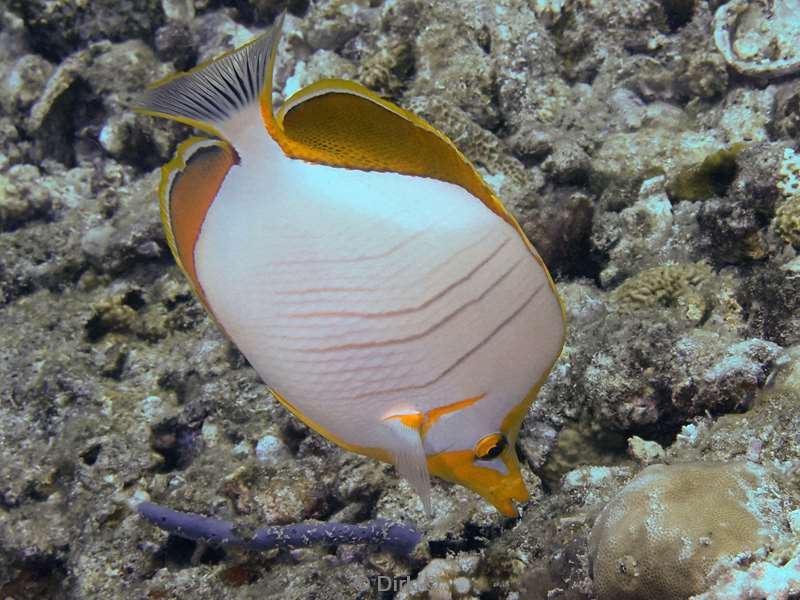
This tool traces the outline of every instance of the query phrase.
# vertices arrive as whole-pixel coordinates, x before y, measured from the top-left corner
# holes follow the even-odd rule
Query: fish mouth
[[[504,494],[498,490],[493,490],[491,496],[485,498],[494,505],[497,510],[504,516],[510,518],[518,518],[521,514],[521,509],[527,505],[529,501],[529,493],[522,483],[522,489],[516,489],[509,493]]]
[[[529,498],[522,500],[523,499],[512,498],[511,502],[514,509],[517,514],[517,517],[521,517],[524,513],[529,504]]]

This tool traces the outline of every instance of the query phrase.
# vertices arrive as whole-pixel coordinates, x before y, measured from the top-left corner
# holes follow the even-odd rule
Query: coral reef
[[[744,557],[720,561],[705,580],[682,578],[700,598],[796,597],[800,398],[800,196],[797,189],[800,116],[796,18],[797,0],[767,2],[672,0],[475,0],[314,0],[100,0],[12,0],[0,4],[0,453],[0,596],[18,598],[298,598],[472,597],[589,600],[610,593],[602,556],[588,559],[593,526],[596,545],[621,500],[612,500],[637,473],[671,473],[675,464],[748,463],[720,482],[764,480],[764,491],[750,494],[756,504],[775,488],[784,495],[773,513],[783,523],[770,553],[753,554],[763,539],[752,535]],[[276,102],[323,76],[353,78],[419,114],[452,138],[515,214],[555,276],[569,316],[568,344],[525,420],[518,443],[531,498],[518,521],[506,521],[472,493],[440,481],[433,483],[434,517],[428,520],[410,488],[386,466],[336,448],[285,412],[210,320],[169,256],[157,207],[158,171],[190,129],[132,114],[130,106],[146,84],[231,49],[262,32],[285,7],[288,13],[275,79]],[[146,524],[135,507],[148,500],[183,511],[236,522],[238,534],[301,523],[415,522],[429,550],[405,557],[350,543],[260,553],[181,538]],[[694,495],[693,514],[678,519],[688,528],[723,502]],[[724,542],[716,528],[713,543],[685,549],[711,561]],[[678,573],[681,560],[664,560],[661,568]],[[628,513],[634,532],[646,510]]]
[[[415,579],[402,587],[396,597],[400,600],[410,600],[416,598],[429,598],[433,600],[444,600],[454,598],[473,598],[486,589],[485,583],[476,575],[481,559],[475,555],[462,554],[458,559],[446,559],[438,558],[431,561],[420,572]]]
[[[0,175],[0,231],[11,230],[37,218],[43,217],[49,213],[52,208],[52,197],[44,188],[38,185],[31,184],[40,177],[40,171],[33,165],[15,165],[8,170],[6,175]]]
[[[593,248],[608,255],[599,276],[602,287],[608,287],[640,271],[672,263],[679,264],[696,262],[701,256],[697,248],[697,240],[703,238],[698,230],[697,213],[701,208],[695,203],[683,202],[673,206],[666,192],[666,180],[664,176],[658,175],[642,182],[635,202],[619,211],[606,211],[594,220],[591,240]]]
[[[100,0],[91,4],[78,0],[12,0],[8,5],[24,19],[27,32],[35,51],[49,58],[64,58],[76,47],[84,46],[93,41],[110,39],[114,41],[139,37],[147,39],[163,21],[164,15],[161,9],[161,3],[156,0]]]
[[[627,279],[612,292],[610,298],[624,310],[633,310],[658,304],[669,305],[684,300],[687,304],[687,316],[694,316],[693,321],[698,321],[705,311],[703,298],[698,296],[695,288],[707,281],[712,275],[711,269],[705,262],[680,265],[670,265],[647,269]]]
[[[765,142],[743,148],[737,158],[737,173],[724,196],[719,196],[703,201],[696,216],[707,237],[702,242],[704,255],[708,256],[716,265],[745,264],[765,259],[769,252],[770,241],[767,230],[779,198],[776,181],[785,144],[778,142]]]
[[[773,125],[774,132],[778,136],[789,138],[797,138],[800,133],[800,88],[789,84],[780,87],[776,93],[776,102],[775,117]]]
[[[768,598],[772,600],[786,600],[795,595],[800,586],[800,558],[795,558],[785,564],[780,566],[767,562],[755,562],[744,572],[736,570],[728,571],[705,592],[692,597],[692,600],[739,600],[743,598]]]

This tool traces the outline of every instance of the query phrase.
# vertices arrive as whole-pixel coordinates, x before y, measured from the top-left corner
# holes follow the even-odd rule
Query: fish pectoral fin
[[[425,417],[420,413],[405,413],[387,416],[384,421],[389,431],[389,441],[388,448],[394,459],[395,467],[399,474],[409,482],[420,497],[427,515],[432,515],[430,477],[427,464],[427,458],[424,450],[421,429]]]

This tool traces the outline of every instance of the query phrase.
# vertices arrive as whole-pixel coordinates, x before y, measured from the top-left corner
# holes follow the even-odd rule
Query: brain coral
[[[717,562],[741,553],[755,553],[768,547],[781,532],[780,495],[767,470],[753,463],[691,463],[671,465],[654,465],[646,468],[617,494],[600,514],[592,530],[589,546],[592,575],[599,600],[674,600],[703,592],[708,586],[706,576]]]
[[[627,279],[612,292],[611,299],[617,303],[622,310],[629,311],[659,304],[669,305],[675,303],[679,298],[691,296],[692,290],[710,278],[713,274],[710,267],[704,262],[667,265],[647,269]]]

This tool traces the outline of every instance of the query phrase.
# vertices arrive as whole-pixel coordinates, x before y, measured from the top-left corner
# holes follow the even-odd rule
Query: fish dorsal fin
[[[399,474],[409,482],[420,497],[427,515],[432,515],[430,492],[430,478],[427,465],[427,458],[424,450],[421,432],[424,417],[423,413],[413,412],[387,416],[384,420],[388,430],[388,448],[392,455],[395,467]]]
[[[148,115],[171,119],[203,130],[236,144],[237,134],[253,126],[248,109],[260,109],[265,119],[267,128],[274,124],[272,113],[272,74],[277,46],[280,36],[284,17],[283,13],[278,16],[271,30],[241,47],[187,71],[169,76],[151,85],[140,100],[135,110]],[[245,112],[249,115],[243,119],[235,118]]]
[[[308,161],[362,170],[387,171],[432,178],[459,185],[481,200],[493,211],[522,232],[515,220],[481,178],[474,167],[445,135],[417,116],[387,101],[355,82],[343,80],[322,80],[296,93],[286,101],[279,112],[277,119],[284,138],[278,141],[287,155]]]

